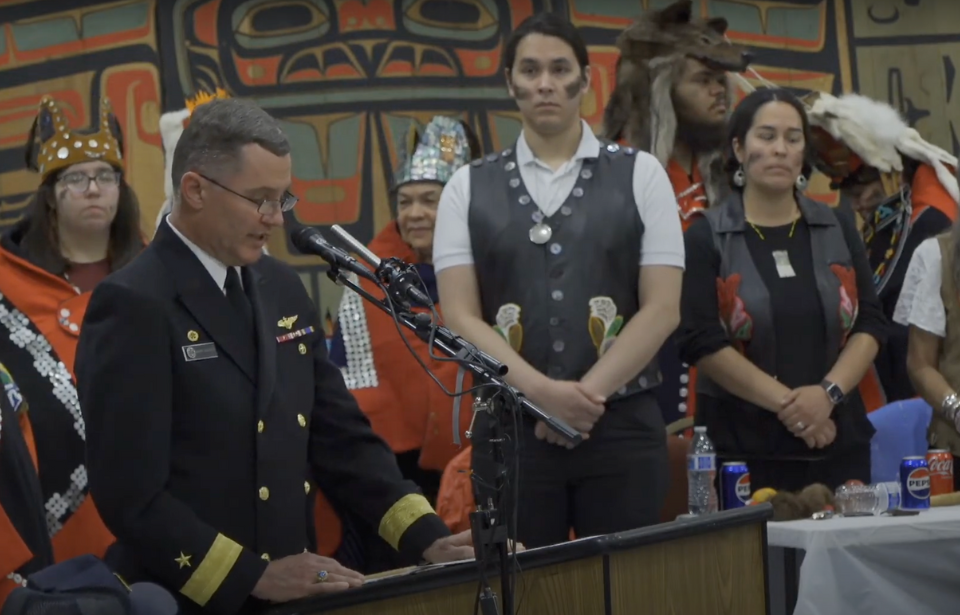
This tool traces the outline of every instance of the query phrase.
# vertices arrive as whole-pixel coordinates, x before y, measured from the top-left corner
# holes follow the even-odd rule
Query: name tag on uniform
[[[784,250],[777,250],[772,253],[774,258],[777,272],[780,278],[791,278],[797,276],[790,262],[788,252]]]
[[[181,347],[186,361],[189,362],[210,359],[219,357],[214,343],[211,342],[207,343],[195,344]]]

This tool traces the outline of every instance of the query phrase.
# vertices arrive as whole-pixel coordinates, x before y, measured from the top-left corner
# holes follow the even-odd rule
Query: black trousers
[[[516,536],[528,549],[567,541],[571,527],[579,538],[625,531],[657,523],[668,488],[668,457],[664,424],[654,393],[646,392],[610,404],[590,434],[590,438],[571,450],[536,439],[533,420],[524,418],[521,423],[519,467],[519,505],[517,509]],[[472,462],[478,502],[485,502],[487,497],[495,497],[493,463],[490,449],[482,445],[491,428],[489,416],[481,415],[476,420]],[[509,464],[514,444],[512,437],[503,447]],[[511,511],[512,500],[504,498],[507,511]]]
[[[770,460],[746,459],[750,474],[751,491],[755,491],[761,488],[766,487],[794,492],[799,491],[812,484],[821,483],[833,490],[847,481],[855,479],[869,485],[871,477],[871,458],[870,443],[856,445],[820,460]],[[724,454],[722,461],[736,460]]]

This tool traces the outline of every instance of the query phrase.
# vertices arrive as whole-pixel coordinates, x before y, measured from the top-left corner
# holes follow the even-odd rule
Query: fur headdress
[[[218,88],[213,95],[202,91],[191,98],[186,100],[184,109],[165,113],[160,117],[159,126],[164,150],[165,162],[165,176],[164,180],[165,200],[156,220],[156,224],[158,227],[161,221],[172,209],[172,201],[174,192],[172,182],[172,165],[173,155],[177,144],[185,128],[185,124],[196,107],[216,99],[230,98],[224,90]]]
[[[76,164],[92,161],[104,161],[119,169],[123,169],[122,133],[118,122],[112,111],[110,101],[104,97],[101,101],[98,120],[93,130],[85,130],[70,126],[56,102],[49,96],[44,96],[40,102],[38,114],[32,126],[25,154],[27,167],[40,173],[43,180],[60,170]]]
[[[731,43],[725,37],[727,22],[724,18],[694,19],[691,0],[681,0],[661,10],[646,12],[618,37],[617,44],[621,55],[617,63],[617,83],[604,112],[604,137],[611,140],[620,140],[652,154],[665,166],[671,157],[676,135],[677,121],[672,98],[672,90],[684,67],[686,58],[693,58],[709,66],[728,71],[745,71],[752,57],[745,48]],[[720,151],[700,157],[698,161],[709,201],[713,203],[719,194],[720,176]],[[731,109],[735,91],[731,83]]]
[[[401,153],[401,159],[395,174],[392,189],[394,191],[404,184],[419,181],[433,181],[446,184],[457,169],[466,164],[479,154],[479,141],[466,122],[450,117],[437,115],[422,129],[415,124],[408,131],[405,138],[406,147]]]
[[[925,141],[914,128],[909,127],[897,111],[889,105],[857,94],[846,94],[838,97],[822,92],[813,92],[804,98],[813,132],[816,167],[838,185],[865,166],[877,169],[880,173],[888,193],[899,186],[899,176],[903,169],[903,156],[933,167],[939,181],[955,201],[960,202],[960,187],[952,170],[947,165],[957,169],[958,159],[944,150]]]

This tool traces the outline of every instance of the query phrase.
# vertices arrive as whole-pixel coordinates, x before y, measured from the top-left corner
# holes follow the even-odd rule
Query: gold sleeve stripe
[[[417,494],[410,494],[403,497],[392,506],[383,517],[380,523],[378,532],[381,537],[397,551],[401,537],[411,525],[425,515],[434,514],[434,510],[424,496]]]
[[[204,558],[180,591],[184,595],[201,606],[205,606],[223,582],[241,554],[242,548],[239,544],[219,533]]]

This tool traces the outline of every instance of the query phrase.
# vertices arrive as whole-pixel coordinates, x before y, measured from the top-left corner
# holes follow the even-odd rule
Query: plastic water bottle
[[[694,436],[689,446],[687,455],[688,467],[688,510],[691,515],[714,513],[718,511],[718,498],[715,484],[716,470],[716,454],[714,445],[707,435],[705,426],[696,426],[694,430]]]
[[[892,481],[868,485],[842,485],[835,490],[835,512],[842,514],[866,514],[879,515],[889,510],[899,508],[901,504],[901,487],[899,481]]]

